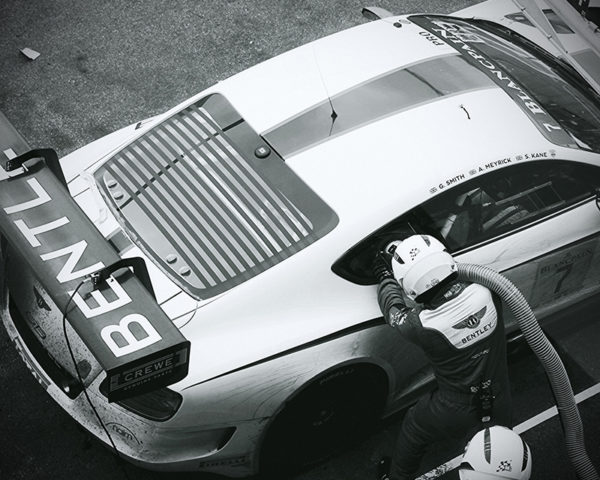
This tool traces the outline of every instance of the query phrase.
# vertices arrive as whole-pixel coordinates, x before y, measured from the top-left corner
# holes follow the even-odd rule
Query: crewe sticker
[[[555,144],[573,148],[577,148],[572,138],[548,112],[507,72],[492,58],[486,55],[483,50],[486,43],[485,32],[476,33],[459,22],[452,21],[437,17],[411,16],[410,20],[428,32],[455,49],[470,64],[484,73],[510,96],[515,102],[527,115],[542,134],[550,141]]]
[[[189,344],[137,278],[127,268],[118,272],[98,290],[90,292],[90,286],[85,286],[77,293],[73,292],[85,277],[103,267],[118,261],[119,257],[80,209],[44,162],[38,162],[24,174],[0,182],[0,231],[8,240],[12,247],[34,272],[52,300],[63,313],[69,305],[68,320],[103,368],[107,371],[107,399],[114,401],[166,386],[182,379],[187,375],[189,358]],[[44,304],[38,300],[38,304],[44,309]],[[132,378],[131,371],[137,372]]]

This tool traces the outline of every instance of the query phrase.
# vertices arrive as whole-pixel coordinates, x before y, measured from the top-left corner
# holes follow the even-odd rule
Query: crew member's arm
[[[408,327],[406,321],[409,315],[413,313],[413,309],[405,305],[402,294],[402,290],[383,258],[378,256],[374,264],[374,273],[379,282],[377,291],[378,295],[378,303],[386,321],[391,326],[397,328],[402,331]]]

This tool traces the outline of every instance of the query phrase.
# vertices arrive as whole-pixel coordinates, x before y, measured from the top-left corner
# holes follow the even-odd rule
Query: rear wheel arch
[[[384,410],[389,393],[390,380],[384,368],[371,362],[363,361],[337,365],[313,377],[291,395],[271,418],[262,437],[259,452],[259,466],[262,474],[277,476],[280,471],[303,467],[326,458],[365,433],[378,421]]]

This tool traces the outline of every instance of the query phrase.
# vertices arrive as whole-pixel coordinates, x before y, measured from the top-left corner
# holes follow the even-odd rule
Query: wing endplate
[[[69,322],[107,373],[107,378],[103,383],[109,401],[121,400],[172,384],[184,378],[188,373],[190,344],[170,320],[141,282],[128,268],[118,270],[92,294],[92,282],[87,282],[76,291],[81,282],[96,271],[120,260],[119,256],[110,246],[68,193],[64,185],[43,161],[33,158],[17,171],[8,172],[3,169],[0,178],[0,231],[12,247],[34,272],[60,310],[66,313]]]

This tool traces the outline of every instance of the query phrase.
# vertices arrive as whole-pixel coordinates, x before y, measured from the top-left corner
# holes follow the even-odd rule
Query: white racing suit
[[[380,282],[378,289],[378,301],[387,322],[398,330],[404,338],[420,347],[431,363],[437,382],[437,389],[421,398],[407,413],[403,421],[393,454],[391,469],[391,480],[400,480],[413,478],[428,445],[439,439],[447,438],[456,439],[461,449],[470,437],[485,425],[497,424],[511,427],[511,405],[506,356],[506,345],[500,300],[484,286],[455,281],[443,287],[428,304],[410,308],[405,306],[400,287],[396,281],[388,276]]]

